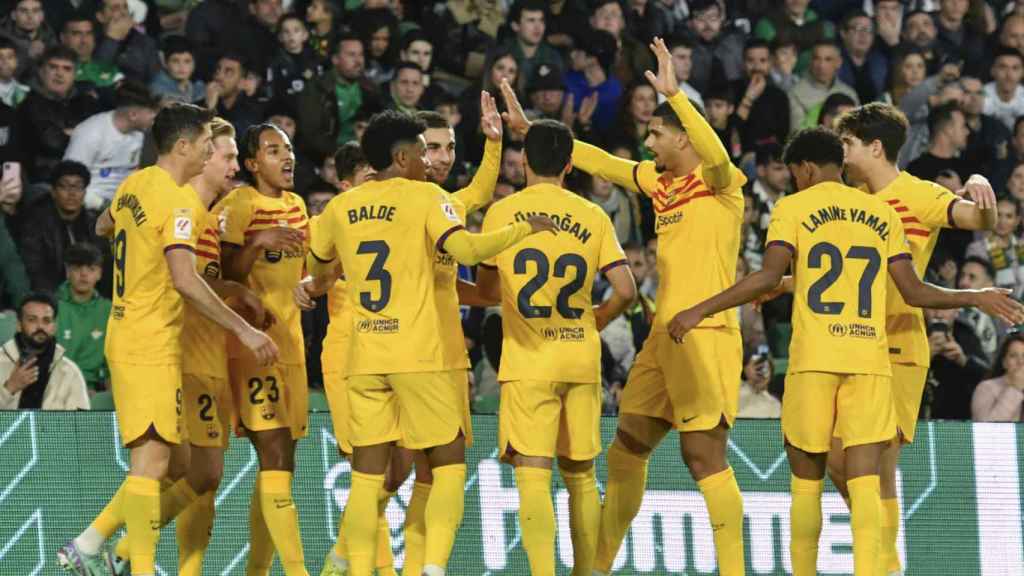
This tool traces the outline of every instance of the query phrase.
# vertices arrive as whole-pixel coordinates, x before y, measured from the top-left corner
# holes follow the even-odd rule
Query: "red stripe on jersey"
[[[915,218],[917,217],[904,217],[900,220],[904,223],[920,223],[919,219]]]
[[[894,205],[894,209],[896,212],[901,213],[909,211],[909,210],[910,209],[905,206],[898,205]]]
[[[215,261],[219,261],[220,258],[218,254],[216,254],[202,250],[197,249],[195,252],[196,255]]]
[[[930,235],[930,231],[925,230],[913,229],[906,229],[904,234],[909,235],[922,236],[926,237]]]
[[[268,210],[258,209],[254,210],[254,215],[265,215],[284,214],[288,214],[302,210],[299,206],[294,206],[288,210],[280,209],[272,210]]]
[[[656,202],[655,208],[656,212],[665,212],[683,206],[693,200],[704,197],[710,197],[714,195],[710,190],[703,190],[671,204],[658,206]]]
[[[197,241],[197,245],[206,246],[214,248],[219,248],[219,244],[205,238],[200,237]]]
[[[900,201],[897,199],[890,199],[886,201],[886,202],[891,205],[897,204]]]
[[[299,215],[299,216],[288,218],[257,218],[251,221],[250,225],[273,224],[278,224],[281,220],[285,220],[288,224],[292,224],[303,221],[305,218],[305,216]]]

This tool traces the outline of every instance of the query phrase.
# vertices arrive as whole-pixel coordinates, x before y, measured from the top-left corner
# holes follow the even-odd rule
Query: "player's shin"
[[[713,531],[720,574],[724,576],[739,576],[744,574],[743,513],[742,497],[732,469],[731,467],[698,481],[698,485],[704,497]]]
[[[601,518],[601,504],[596,482],[595,469],[591,468],[581,472],[568,472],[563,467],[560,471],[569,494],[570,529],[573,545],[574,559],[573,576],[590,576],[594,568],[594,561],[597,549],[597,540]]]
[[[633,453],[621,446],[617,439],[609,448],[607,457],[608,473],[604,503],[601,513],[601,518],[595,563],[595,569],[605,573],[609,573],[623,539],[633,519],[639,511],[645,490],[649,454],[640,455]]]
[[[83,554],[93,555],[99,553],[104,542],[113,535],[124,522],[124,516],[122,506],[126,483],[122,483],[111,499],[86,530],[75,539],[75,544]]]
[[[851,503],[851,526],[853,537],[854,559],[854,576],[870,576],[878,573],[880,568],[881,520],[881,505],[878,475],[867,475],[852,478],[848,481]]]
[[[462,520],[464,507],[466,465],[463,463],[438,466],[433,468],[434,481],[425,511],[426,535],[424,569],[431,568],[435,572],[446,567],[458,528]]]
[[[304,567],[304,555],[299,531],[298,516],[292,496],[291,486],[292,472],[280,470],[260,471],[260,497],[262,510],[275,548],[280,556],[286,576],[306,576],[307,572]]]
[[[268,576],[273,562],[275,550],[266,522],[261,503],[260,477],[258,476],[254,487],[250,505],[250,551],[247,561],[246,576]]]
[[[403,576],[421,576],[424,558],[426,533],[425,514],[426,507],[431,491],[432,484],[416,482],[413,487],[412,495],[407,507],[404,528],[405,557],[403,571]]]
[[[531,576],[554,576],[555,522],[554,511],[551,494],[551,484],[552,474],[551,470],[526,466],[517,466],[515,470],[516,483],[520,499],[519,516],[523,545],[527,553]]]
[[[378,503],[378,527],[376,561],[375,563],[378,576],[393,576],[395,573],[393,566],[394,562],[391,544],[391,533],[386,514],[386,509],[391,498],[396,493],[383,490],[380,493],[380,500]]]
[[[215,510],[214,502],[215,498],[215,491],[208,491],[203,494],[179,515],[176,520],[176,534],[179,550],[179,576],[201,576],[203,559],[211,537]]]
[[[347,543],[350,576],[371,576],[374,569],[378,528],[378,517],[377,510],[380,492],[382,491],[385,478],[383,474],[369,474],[353,471],[351,490],[347,504],[342,528],[343,536]]]
[[[156,548],[159,537],[160,517],[160,484],[158,480],[136,476],[129,476],[125,483],[124,505],[129,551],[133,574],[154,574]]]
[[[816,569],[818,553],[818,545],[822,524],[821,499],[824,481],[800,478],[794,475],[791,479],[791,511],[790,515],[791,533],[790,551],[794,576],[813,576],[817,574]]]

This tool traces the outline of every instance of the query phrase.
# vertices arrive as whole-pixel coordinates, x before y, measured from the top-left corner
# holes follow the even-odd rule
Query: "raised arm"
[[[995,194],[988,180],[980,174],[973,174],[957,194],[969,198],[955,202],[951,209],[951,223],[960,229],[971,230],[994,230],[997,218],[997,211]]]
[[[496,255],[532,234],[546,230],[556,234],[556,226],[550,218],[539,216],[532,216],[526,221],[508,225],[489,233],[473,234],[460,227],[454,228],[448,232],[438,240],[438,245],[451,255],[459,262],[466,265],[475,265]]]
[[[477,211],[491,201],[499,177],[502,147],[502,121],[494,100],[487,92],[483,91],[481,95],[481,126],[486,138],[482,162],[469,185],[455,192],[455,196],[461,201],[466,208],[467,214]]]

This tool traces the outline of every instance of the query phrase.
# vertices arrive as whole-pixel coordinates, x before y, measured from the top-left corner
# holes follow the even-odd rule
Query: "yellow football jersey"
[[[600,383],[600,339],[593,314],[591,293],[596,273],[627,263],[609,217],[600,207],[571,192],[550,184],[537,184],[500,201],[489,208],[482,230],[488,232],[538,214],[551,216],[561,230],[557,235],[541,234],[530,237],[486,263],[497,268],[501,277],[503,341],[501,362],[498,377],[500,381],[535,380],[576,383]]]
[[[324,263],[340,256],[346,279],[354,329],[349,353],[347,374],[387,374],[445,370],[444,348],[439,335],[442,330],[436,295],[435,266],[437,247],[442,245],[448,234],[462,228],[462,222],[450,201],[450,195],[434,184],[398,178],[364,183],[332,199],[321,215],[311,246],[313,256]]]
[[[134,173],[124,180],[117,190],[110,209],[114,222],[113,248],[115,265],[113,302],[105,345],[108,362],[144,365],[177,364],[181,362],[182,352],[180,336],[184,319],[183,299],[174,288],[164,254],[169,250],[180,247],[194,252],[200,231],[198,218],[204,210],[195,191],[189,186],[178,186],[163,168],[153,166]]]
[[[941,228],[953,228],[952,207],[960,198],[940,185],[914,177],[906,172],[901,172],[895,180],[874,195],[891,205],[900,217],[903,224],[917,274],[923,278],[936,244]],[[887,329],[891,361],[926,367],[930,365],[930,356],[925,323],[922,310],[906,304],[890,279],[887,301]]]
[[[911,258],[899,216],[889,205],[879,199],[837,182],[824,182],[782,199],[774,208],[767,238],[767,246],[782,245],[793,252],[794,283],[793,336],[790,347],[789,373],[815,371],[837,373],[891,375],[886,334],[886,292],[888,263],[897,259]]]
[[[740,231],[744,207],[742,191],[746,178],[738,168],[731,167],[733,174],[729,187],[715,193],[703,182],[701,165],[685,176],[672,179],[658,172],[652,161],[642,161],[633,168],[636,186],[653,201],[657,239],[657,268],[659,277],[654,328],[663,330],[676,314],[726,289],[735,283],[737,262],[740,246]],[[700,327],[723,327],[738,328],[738,317],[735,311],[724,311],[702,320]]]
[[[352,330],[352,307],[348,299],[346,284],[344,278],[339,278],[327,292],[327,304],[329,323],[322,343],[321,362],[322,372],[326,374],[333,373],[346,373],[345,367],[349,352],[348,348]],[[324,232],[320,228],[322,217],[318,215],[310,218],[310,230],[312,239]]]
[[[305,262],[305,250],[293,253],[268,250],[254,262],[246,283],[262,300],[264,305],[276,318],[276,323],[267,331],[279,350],[279,362],[283,364],[305,364],[305,354],[299,309],[294,301],[293,290],[302,278]],[[247,186],[234,190],[219,203],[217,209],[221,224],[221,242],[242,247],[253,234],[266,229],[281,226],[301,230],[306,234],[308,247],[309,226],[304,202],[300,196],[286,191],[278,198],[265,196],[252,187]]]
[[[470,363],[461,322],[460,306],[457,292],[458,264],[453,256],[439,249],[435,254],[434,269],[435,287],[434,291],[441,327],[438,337],[441,341],[442,352],[445,369],[469,369]],[[448,200],[459,219],[464,221],[467,211],[457,192],[449,196]]]
[[[191,306],[186,306],[184,328],[182,335],[182,345],[184,357],[183,372],[187,374],[227,379],[227,333],[224,329]],[[220,236],[218,219],[213,213],[204,209],[196,221],[200,231],[195,251],[197,272],[205,279],[217,279],[221,278],[220,255]]]

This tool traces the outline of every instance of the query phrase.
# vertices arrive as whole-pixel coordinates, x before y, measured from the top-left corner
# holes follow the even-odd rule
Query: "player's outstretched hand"
[[[304,235],[302,231],[287,227],[279,226],[260,231],[253,236],[252,243],[261,248],[269,250],[273,250],[297,252],[302,251],[304,240]]]
[[[552,219],[546,216],[533,215],[529,217],[527,220],[530,224],[534,233],[549,231],[553,234],[557,234],[558,228]]]
[[[239,337],[240,342],[251,351],[260,365],[265,366],[270,365],[276,362],[279,352],[277,346],[267,334],[254,328],[247,329]]]
[[[308,277],[298,284],[293,291],[293,297],[296,304],[301,310],[307,311],[315,308],[315,303],[313,299],[309,294],[307,288],[313,284],[313,277]]]
[[[985,288],[977,291],[975,306],[991,316],[1000,318],[1011,325],[1024,324],[1024,305],[1010,297],[1011,290],[1003,288]]]
[[[521,140],[526,136],[530,126],[530,122],[525,113],[512,87],[506,79],[502,79],[501,83],[499,87],[506,105],[507,112],[503,113],[502,116],[507,124],[511,134]]]
[[[957,195],[968,197],[977,204],[979,209],[996,209],[996,197],[993,189],[989,181],[983,176],[979,174],[973,174],[961,189],[957,191]]]
[[[702,319],[702,315],[693,308],[689,308],[676,314],[670,322],[668,328],[669,333],[672,338],[677,344],[682,342],[686,334],[700,323]]]
[[[493,97],[487,91],[481,91],[481,128],[487,139],[499,142],[502,140],[502,118],[497,109],[496,103]]]
[[[657,59],[658,69],[657,75],[650,71],[645,71],[645,75],[648,80],[657,91],[667,97],[673,96],[679,92],[679,84],[674,71],[674,66],[672,62],[672,57],[663,39],[659,37],[655,37],[649,47],[654,53]]]

